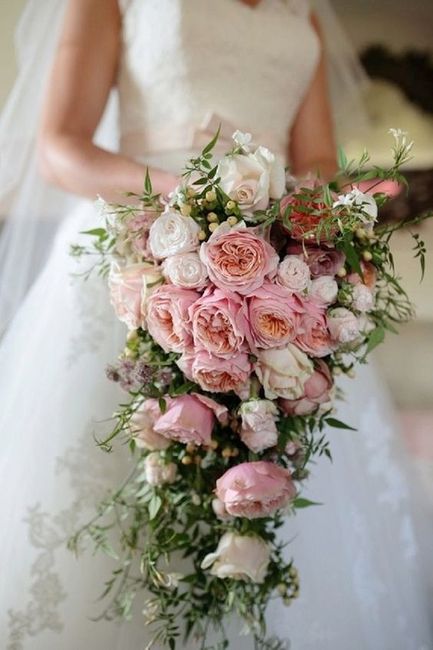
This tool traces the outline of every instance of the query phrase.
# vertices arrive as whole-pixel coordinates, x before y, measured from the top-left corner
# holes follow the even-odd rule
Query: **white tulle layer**
[[[93,503],[128,472],[128,458],[119,451],[109,458],[96,448],[92,435],[99,419],[109,417],[119,400],[118,389],[105,379],[104,366],[118,354],[124,333],[111,312],[104,283],[96,278],[85,283],[71,276],[77,263],[68,256],[68,244],[77,240],[76,233],[96,221],[93,206],[85,204],[70,217],[58,235],[50,261],[32,289],[0,348],[0,427],[2,438],[1,476],[2,492],[0,555],[2,559],[0,586],[0,646],[6,650],[143,650],[150,638],[140,616],[141,602],[134,622],[123,624],[90,621],[102,608],[96,600],[113,565],[111,560],[88,556],[77,561],[65,548],[65,541],[91,513]],[[269,607],[269,631],[289,640],[294,650],[432,650],[433,646],[425,578],[428,569],[415,535],[405,463],[396,450],[398,440],[387,398],[373,370],[364,366],[356,379],[347,384],[347,402],[341,406],[339,416],[359,428],[358,432],[330,431],[334,463],[322,460],[314,469],[307,496],[324,504],[307,510],[288,520],[281,534],[285,540],[294,539],[286,551],[295,557],[301,576],[301,596],[288,610],[275,603]],[[232,633],[231,649],[252,648],[251,642]]]

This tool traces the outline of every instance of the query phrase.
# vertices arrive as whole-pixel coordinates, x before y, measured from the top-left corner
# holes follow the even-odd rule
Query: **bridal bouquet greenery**
[[[147,174],[143,196],[134,196],[131,205],[103,205],[104,225],[88,232],[93,244],[73,246],[74,256],[96,255],[96,270],[107,277],[114,311],[128,329],[125,348],[107,375],[124,388],[128,396],[116,412],[112,431],[99,445],[112,452],[115,437],[129,445],[134,468],[123,484],[101,503],[95,517],[74,536],[69,545],[77,550],[85,539],[115,559],[115,568],[105,590],[107,617],[131,617],[135,608],[154,631],[149,647],[181,648],[190,637],[206,648],[228,648],[224,624],[233,612],[245,623],[257,648],[282,648],[279,639],[267,639],[265,611],[270,598],[277,594],[287,606],[297,597],[301,585],[289,548],[277,533],[285,518],[314,503],[301,496],[313,457],[332,455],[326,436],[326,427],[351,428],[333,416],[334,377],[352,372],[396,325],[412,317],[412,308],[396,274],[388,241],[399,225],[377,224],[378,209],[389,197],[375,190],[376,182],[390,180],[405,183],[399,168],[408,158],[412,145],[403,133],[394,130],[393,166],[388,170],[368,168],[368,154],[351,163],[340,153],[340,172],[332,184],[313,177],[297,183],[267,148],[252,145],[251,136],[236,131],[232,150],[214,162],[215,137],[197,158],[188,161],[182,182],[167,202],[154,193]],[[424,244],[415,233],[415,254],[424,266]]]

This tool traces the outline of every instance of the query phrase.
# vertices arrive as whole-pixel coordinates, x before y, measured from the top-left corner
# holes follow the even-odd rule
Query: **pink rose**
[[[226,292],[216,288],[206,290],[202,297],[189,308],[189,316],[192,327],[194,344],[196,351],[201,349],[221,357],[228,357],[235,356],[246,347],[245,335],[249,328],[243,301],[237,294]]]
[[[162,280],[162,276],[158,268],[148,263],[142,263],[140,264],[134,264],[122,267],[114,263],[111,267],[109,277],[109,285],[111,301],[117,317],[131,329],[136,329],[143,325],[146,309],[146,299],[150,293]]]
[[[309,295],[315,302],[324,306],[328,306],[336,301],[338,293],[338,285],[333,276],[328,276],[324,275],[313,279],[310,290]]]
[[[248,463],[242,463],[231,468],[216,482],[216,495],[223,502],[228,513],[238,517],[245,517],[250,519],[271,516],[274,512],[283,507],[296,496],[296,489],[288,470],[271,462],[259,461]]]
[[[198,253],[194,251],[171,256],[165,259],[162,266],[163,271],[165,276],[170,282],[176,286],[191,289],[203,289],[206,285],[208,281],[206,268],[201,261]]]
[[[154,426],[156,421],[161,414],[159,406],[158,400],[154,399],[146,399],[136,410],[131,417],[129,425],[131,433],[138,447],[153,451],[165,449],[170,445],[170,441],[166,438],[155,431]]]
[[[252,347],[263,348],[271,348],[280,346],[294,340],[299,324],[299,317],[302,309],[297,298],[291,294],[289,290],[278,285],[267,282],[260,288],[255,290],[253,295],[247,299],[249,317],[251,329]]]
[[[295,343],[302,350],[309,355],[315,357],[322,357],[331,353],[335,348],[329,330],[325,311],[322,305],[312,300],[307,300],[303,303],[304,309],[300,322]]]
[[[276,421],[278,414],[278,410],[274,402],[267,400],[254,399],[242,403],[240,409],[242,421],[240,436],[245,445],[252,451],[256,453],[260,453],[266,449],[275,446],[278,441],[278,433],[276,425]]]
[[[237,393],[241,392],[247,383],[251,372],[251,364],[246,353],[241,353],[228,359],[218,357],[211,355],[205,351],[200,351],[196,353],[184,354],[177,362],[180,369],[188,378],[198,383],[203,390],[211,392],[221,392],[225,393],[233,390]]]
[[[289,344],[284,347],[258,351],[258,357],[255,369],[257,375],[264,389],[266,398],[273,399],[280,397],[291,399],[297,399],[303,395],[305,382],[313,373],[313,364],[306,354],[293,344]]]
[[[189,308],[201,295],[196,291],[179,288],[169,285],[163,285],[151,295],[147,303],[147,315],[146,320],[148,331],[157,343],[162,347],[165,352],[183,352],[192,346],[192,336],[188,313]]]
[[[307,264],[297,255],[287,255],[281,262],[278,269],[278,282],[287,288],[292,292],[298,293],[307,291],[311,284],[310,270]]]
[[[331,373],[327,364],[321,359],[316,362],[314,373],[306,382],[304,388],[304,395],[300,398],[296,400],[280,400],[279,405],[283,412],[287,415],[295,415],[302,416],[310,414],[316,411],[321,405],[329,403],[331,399],[331,393],[333,386],[333,381]]]
[[[331,249],[308,246],[304,247],[299,244],[289,244],[287,251],[288,254],[297,255],[301,257],[309,267],[312,277],[316,278],[323,275],[331,276],[335,276],[339,269],[343,267],[345,262],[345,256],[342,252]]]
[[[359,325],[358,320],[354,314],[349,310],[345,308],[336,308],[330,310],[327,315],[328,326],[332,339],[337,342],[343,344],[351,342],[357,339],[359,335]]]
[[[243,295],[248,295],[263,284],[265,279],[274,277],[279,261],[278,255],[271,245],[248,228],[241,224],[231,229],[225,221],[212,235],[208,241],[203,243],[200,249],[200,256],[207,269],[210,278],[218,288],[239,293]]]
[[[283,218],[284,222],[289,224],[288,230],[292,239],[301,240],[311,237],[318,238],[323,241],[330,239],[332,240],[335,235],[336,227],[328,228],[323,227],[332,216],[331,208],[326,205],[323,200],[323,189],[320,183],[317,179],[308,179],[303,181],[302,185],[297,187],[293,193],[284,197],[280,203],[280,213]]]
[[[227,419],[227,409],[209,398],[202,399],[203,395],[193,394],[170,398],[166,398],[166,411],[159,416],[154,425],[154,430],[170,440],[179,441],[186,444],[191,443],[198,445],[209,445],[216,418],[225,423]]]

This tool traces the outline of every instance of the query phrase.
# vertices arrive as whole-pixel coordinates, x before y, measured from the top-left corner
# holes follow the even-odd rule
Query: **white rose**
[[[172,483],[175,481],[177,472],[177,466],[173,463],[166,464],[157,451],[148,454],[145,460],[145,476],[148,483],[153,486],[158,486],[167,483]]]
[[[150,228],[149,239],[149,244],[152,254],[155,258],[162,259],[176,254],[190,252],[198,248],[199,243],[198,234],[201,231],[199,225],[190,217],[184,216],[176,212],[169,211],[164,213],[155,220]]]
[[[208,276],[206,267],[201,261],[197,252],[189,252],[171,256],[165,259],[162,266],[164,274],[169,281],[176,286],[191,289],[201,289],[206,285]]]
[[[217,175],[221,178],[220,187],[233,200],[237,202],[241,211],[245,217],[251,218],[256,210],[264,210],[268,207],[270,198],[280,198],[284,191],[285,183],[285,171],[283,166],[269,150],[259,146],[255,153],[230,155],[226,156],[219,162]]]
[[[278,441],[278,433],[276,425],[276,421],[278,414],[278,409],[274,402],[267,400],[262,400],[256,399],[241,403],[240,411],[242,422],[240,436],[245,445],[253,452],[258,453],[276,445]]]
[[[275,348],[258,351],[258,358],[255,369],[257,375],[260,381],[263,386],[266,398],[273,400],[279,397],[287,399],[297,399],[304,395],[304,385],[314,371],[313,363],[303,351],[293,344],[289,344],[281,348]]]
[[[369,224],[373,223],[377,220],[378,212],[377,204],[372,195],[363,193],[356,187],[354,187],[351,192],[339,196],[337,201],[334,201],[333,208],[344,207],[350,208],[357,213],[362,223]]]
[[[227,578],[231,578],[237,580],[250,580],[256,583],[262,583],[265,578],[270,558],[270,550],[267,544],[260,537],[246,536],[239,535],[232,532],[227,532],[222,537],[215,552],[207,555],[202,562],[201,568],[205,569],[212,567],[210,573],[222,579]]]
[[[281,158],[275,155],[268,149],[265,147],[261,146],[257,148],[254,154],[257,160],[261,161],[264,166],[268,166],[270,175],[269,194],[271,199],[280,199],[284,193],[286,185],[286,172],[284,164]]]
[[[301,292],[309,289],[311,282],[310,270],[307,264],[297,256],[292,255],[288,255],[281,262],[278,269],[278,276],[279,282],[293,292]]]
[[[310,295],[324,305],[329,305],[335,302],[338,292],[338,285],[333,276],[320,276],[312,281],[310,291]]]
[[[373,309],[374,303],[374,298],[372,293],[370,289],[365,285],[360,283],[354,286],[352,295],[353,299],[352,302],[352,306],[358,311],[363,312],[367,312]]]
[[[172,443],[169,439],[154,431],[153,427],[157,418],[160,414],[160,410],[156,400],[145,400],[130,418],[129,426],[130,432],[135,441],[137,447],[153,451],[166,449]]]
[[[359,334],[359,327],[358,320],[354,314],[349,310],[345,308],[336,308],[329,311],[327,315],[327,323],[332,339],[342,344],[349,343],[357,339]]]

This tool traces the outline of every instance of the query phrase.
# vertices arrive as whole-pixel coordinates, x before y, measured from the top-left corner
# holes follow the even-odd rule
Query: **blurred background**
[[[350,40],[356,49],[371,80],[365,95],[365,102],[372,126],[362,142],[345,142],[345,148],[349,155],[358,155],[362,147],[366,146],[372,155],[372,163],[385,164],[390,161],[391,138],[386,134],[390,127],[400,128],[409,132],[410,138],[415,141],[414,160],[408,164],[405,172],[411,188],[410,197],[403,192],[393,200],[382,217],[390,220],[405,219],[433,208],[433,2],[425,0],[333,0],[333,4]],[[384,381],[388,383],[398,409],[405,443],[412,454],[419,475],[433,504],[433,221],[418,228],[419,235],[426,243],[429,254],[424,283],[420,284],[420,270],[411,255],[412,240],[407,232],[399,235],[394,243],[396,263],[403,276],[405,286],[415,301],[417,319],[403,328],[401,336],[396,337],[391,334],[376,356]],[[16,74],[13,37],[15,26],[26,0],[0,0],[0,109],[12,85]]]

